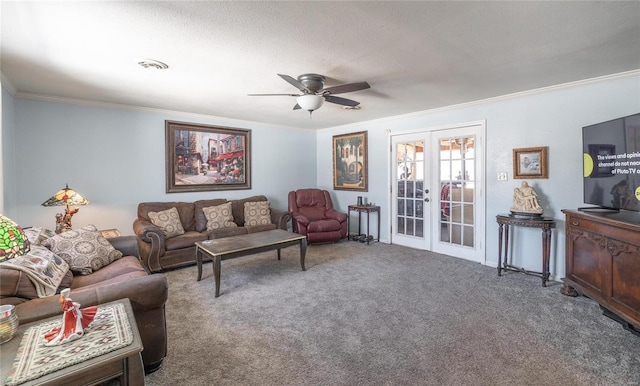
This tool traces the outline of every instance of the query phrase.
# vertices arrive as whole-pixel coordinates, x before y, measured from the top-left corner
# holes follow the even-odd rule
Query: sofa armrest
[[[138,241],[139,251],[139,257],[150,272],[156,272],[161,271],[162,267],[160,263],[160,258],[164,255],[166,250],[165,243],[165,236],[161,229],[150,222],[139,218],[134,220],[133,227],[134,233]]]
[[[134,233],[138,239],[144,242],[152,243],[153,239],[156,235],[161,238],[164,244],[164,234],[161,229],[149,221],[139,218],[135,220],[134,219],[133,228]]]
[[[102,304],[124,298],[129,298],[131,302],[133,311],[143,311],[163,307],[168,297],[168,284],[165,276],[161,274],[152,274],[147,276],[139,277],[110,286],[94,286],[84,289],[80,288],[72,290],[70,296],[73,301],[80,303],[81,308]],[[47,297],[34,299],[16,306],[16,310],[21,323],[27,323],[62,314],[61,306],[59,302],[59,296],[55,295]]]
[[[346,221],[347,219],[347,214],[335,211],[334,209],[330,209],[325,212],[325,216],[328,218],[337,220],[341,223]]]
[[[288,224],[292,217],[289,211],[271,208],[271,218],[272,224],[275,224],[278,229],[287,230]]]
[[[139,251],[138,244],[137,240],[135,236],[120,236],[107,239],[112,245],[116,249],[122,252],[124,256],[132,256],[139,257]]]
[[[308,226],[310,222],[310,220],[300,212],[292,212],[291,215],[294,221],[303,226]]]
[[[139,277],[121,282],[116,285],[93,286],[84,289],[80,288],[72,290],[70,299],[81,304],[81,308],[98,305],[125,298],[129,298],[143,345],[142,358],[146,371],[152,371],[160,366],[167,352],[167,341],[166,326],[165,303],[168,297],[168,284],[165,276],[161,274],[152,274],[147,276]],[[27,323],[62,314],[59,296],[51,296],[44,298],[34,299],[16,306],[16,311],[21,323]]]

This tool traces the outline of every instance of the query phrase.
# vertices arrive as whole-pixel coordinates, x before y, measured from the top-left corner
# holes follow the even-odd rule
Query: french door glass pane
[[[424,235],[423,220],[416,219],[416,223],[415,236],[419,237],[423,237]]]
[[[418,218],[423,218],[423,202],[421,199],[415,201],[415,217]]]
[[[411,141],[404,143],[400,143],[396,145],[396,152],[397,158],[396,162],[397,172],[397,177],[396,182],[398,199],[396,203],[397,223],[397,233],[406,235],[424,237],[423,220],[415,221],[423,218],[424,180],[424,141]]]
[[[397,184],[397,196],[400,197],[405,197],[405,181],[398,181]]]
[[[475,136],[442,139],[439,143],[440,149],[440,163],[439,167],[440,177],[440,241],[452,244],[470,247],[474,247],[474,238],[475,186],[474,182],[476,173],[475,152]]]

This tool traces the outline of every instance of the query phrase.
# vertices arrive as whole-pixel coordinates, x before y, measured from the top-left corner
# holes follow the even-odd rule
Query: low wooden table
[[[122,299],[115,302],[106,303],[97,307],[118,303],[123,303],[133,334],[133,342],[129,345],[96,357],[42,376],[38,378],[20,384],[20,386],[43,385],[95,385],[113,379],[119,379],[121,385],[145,385],[145,380],[141,354],[143,347],[131,307],[129,299]],[[4,384],[10,372],[24,333],[30,327],[54,320],[61,320],[62,316],[58,315],[54,317],[20,325],[13,339],[1,345],[2,351],[0,365],[0,381]]]
[[[306,252],[307,245],[306,236],[301,235],[278,229],[274,230],[254,233],[211,240],[196,242],[196,259],[198,270],[198,282],[202,277],[202,273],[203,253],[209,256],[213,259],[213,269],[215,284],[215,297],[219,296],[220,286],[221,260],[224,260],[259,253],[276,249],[278,260],[281,258],[280,251],[282,249],[296,244],[300,244],[300,262],[302,271],[305,271],[304,261]]]

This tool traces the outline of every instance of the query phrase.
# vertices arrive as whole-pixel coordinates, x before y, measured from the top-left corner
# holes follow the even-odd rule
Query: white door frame
[[[485,139],[486,133],[486,120],[480,120],[449,125],[407,130],[387,131],[387,144],[389,151],[387,158],[387,185],[389,188],[387,191],[387,201],[390,209],[394,205],[392,193],[393,175],[392,169],[396,164],[396,160],[392,159],[393,149],[393,137],[397,135],[403,135],[421,133],[430,133],[436,131],[443,131],[478,127],[478,140],[476,144],[476,149],[479,155],[477,162],[478,173],[477,180],[479,182],[475,200],[476,204],[476,234],[475,257],[471,258],[462,248],[458,248],[459,253],[453,248],[449,248],[442,251],[436,245],[439,241],[439,237],[434,237],[435,232],[431,232],[431,250],[439,250],[444,253],[461,258],[479,262],[484,265],[486,264],[485,242],[486,236],[486,196],[485,192],[486,180],[486,143]],[[391,227],[395,225],[395,220],[392,214],[393,210],[388,210],[388,217],[390,243],[393,243],[393,232]],[[439,225],[431,223],[431,229],[438,229]],[[435,162],[430,162],[432,169],[434,164]],[[432,176],[434,171],[438,176],[438,172],[432,170]],[[432,195],[434,201],[437,197]],[[435,216],[430,217],[432,220]]]

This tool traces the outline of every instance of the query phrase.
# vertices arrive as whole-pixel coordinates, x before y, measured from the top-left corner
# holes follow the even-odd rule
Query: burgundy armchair
[[[295,191],[291,191],[288,196],[288,209],[292,215],[293,231],[299,234],[306,236],[308,244],[315,243],[323,243],[340,241],[339,240],[347,237],[347,216],[345,213],[337,212],[334,208],[328,191],[319,189],[300,189]]]

